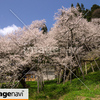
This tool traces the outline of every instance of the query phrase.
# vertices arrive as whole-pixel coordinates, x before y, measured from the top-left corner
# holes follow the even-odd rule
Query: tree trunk
[[[46,68],[47,80],[49,80],[48,77],[48,69]]]
[[[44,77],[42,75],[43,83],[43,88],[44,86]]]
[[[61,81],[61,71],[60,69],[59,78],[59,85]]]
[[[43,87],[42,78],[41,76],[40,82],[41,86],[41,90],[43,90]]]
[[[66,75],[66,68],[65,66],[64,74],[63,85],[65,83]]]
[[[66,78],[65,82],[67,82],[69,80],[70,74],[70,70]]]
[[[80,64],[80,59],[79,62],[75,54],[74,55],[76,60],[80,69],[82,73],[83,78],[84,80],[84,74],[82,68],[82,66]],[[78,58],[79,58],[79,57],[78,56]]]
[[[70,84],[72,81],[72,66],[70,64]]]
[[[85,61],[85,66],[86,76],[87,74],[87,63]]]
[[[79,76],[80,76],[80,71],[78,67],[77,67],[76,71],[76,75]]]
[[[40,74],[40,81],[39,79],[40,84],[40,88],[42,91],[42,78]]]
[[[93,73],[94,71],[93,64],[91,62],[91,66]]]
[[[20,83],[22,84],[23,88],[28,88],[28,86],[23,78],[22,80],[21,78]]]
[[[100,69],[96,61],[94,60],[95,63],[99,70],[100,70]]]
[[[39,93],[39,76],[37,76],[37,93]]]
[[[57,71],[57,85],[59,82],[59,73]]]
[[[83,79],[85,79],[84,75],[84,71],[83,71],[80,59],[81,58],[77,55],[78,56],[80,69],[82,73]]]

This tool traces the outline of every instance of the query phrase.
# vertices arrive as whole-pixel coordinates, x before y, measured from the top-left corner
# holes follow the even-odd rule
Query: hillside
[[[28,82],[26,83],[30,86],[29,91],[29,95],[30,99],[28,100],[100,100],[100,71],[95,72],[87,73],[89,74],[85,76],[85,80],[81,79],[83,78],[81,76],[80,78],[85,85],[87,85],[85,86],[77,79],[73,79],[71,85],[69,81],[67,82],[63,85],[63,83],[59,84],[57,84],[55,80],[51,81],[45,81],[45,83],[44,90],[42,91],[38,94],[36,93],[37,89],[37,83],[35,82]],[[90,90],[87,89],[86,86],[89,88]],[[21,84],[19,87],[21,88]]]

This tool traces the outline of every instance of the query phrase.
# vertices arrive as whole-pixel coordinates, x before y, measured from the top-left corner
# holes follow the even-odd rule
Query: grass
[[[85,75],[85,79],[84,81],[81,77],[81,79],[84,83],[90,90],[87,89],[83,84],[79,83],[80,82],[76,79],[75,78],[72,82],[72,84],[69,84],[70,88],[71,91],[64,95],[65,96],[59,97],[63,100],[81,100],[81,98],[84,98],[82,100],[97,100],[95,99],[100,100],[100,98],[98,98],[98,95],[100,95],[100,79],[99,75],[100,77],[100,72],[95,72],[93,73],[89,73],[86,77]]]
[[[79,78],[85,83],[83,84],[87,85],[85,86],[77,79],[73,79],[71,85],[69,81],[67,82],[63,85],[63,83],[59,84],[57,84],[55,80],[49,81],[45,81],[45,85],[43,91],[41,91],[38,95],[36,91],[37,91],[37,83],[35,82],[28,82],[26,83],[30,86],[29,91],[29,100],[96,100],[97,97],[97,100],[99,100],[100,99],[99,94],[100,96],[100,71],[96,72],[92,73],[94,72],[92,72],[85,76],[85,80],[84,81],[82,77]],[[20,88],[23,86],[19,85]],[[86,88],[88,87],[89,89]]]

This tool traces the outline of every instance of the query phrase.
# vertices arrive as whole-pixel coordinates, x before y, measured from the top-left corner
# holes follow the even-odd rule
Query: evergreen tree
[[[99,9],[100,7],[100,6],[95,4],[91,8],[90,12],[89,9],[87,9],[85,10],[84,14],[86,14],[86,16],[84,18],[86,18],[87,19],[87,21],[91,21],[91,18],[99,18],[99,12],[100,12],[100,10],[98,10],[96,11],[96,9]],[[81,6],[82,7],[82,5]],[[82,9],[82,8],[81,8]],[[87,12],[88,12],[88,13]],[[87,13],[87,14],[86,13]]]
[[[85,18],[87,19],[88,22],[90,22],[91,21],[91,16],[92,16],[91,11],[89,11],[89,9],[86,9],[85,14],[86,14]],[[87,13],[87,14],[86,13]]]
[[[81,10],[84,14],[85,12],[85,8],[83,4],[81,2]]]
[[[43,30],[43,34],[47,33],[48,30],[46,25],[44,24],[42,28],[40,29]]]
[[[78,8],[79,12],[82,12],[81,8],[79,3],[77,3],[76,7]]]
[[[73,3],[72,5],[71,3],[71,7],[74,7]]]

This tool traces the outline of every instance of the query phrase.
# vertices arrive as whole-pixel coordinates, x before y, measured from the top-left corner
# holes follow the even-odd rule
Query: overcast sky
[[[81,4],[82,3],[84,4],[85,8],[86,8],[90,9],[93,4],[95,4],[100,5],[100,0],[0,0],[0,34],[4,34],[4,36],[7,32],[8,33],[17,29],[17,27],[22,27],[24,26],[23,23],[22,23],[10,12],[10,8],[26,25],[30,25],[32,22],[32,21],[36,20],[40,20],[44,19],[46,20],[46,24],[49,30],[53,25],[54,23],[54,15],[57,11],[59,9],[63,7],[61,6],[67,7],[65,8],[69,8],[72,3],[73,3],[75,7],[77,3],[77,2]]]

